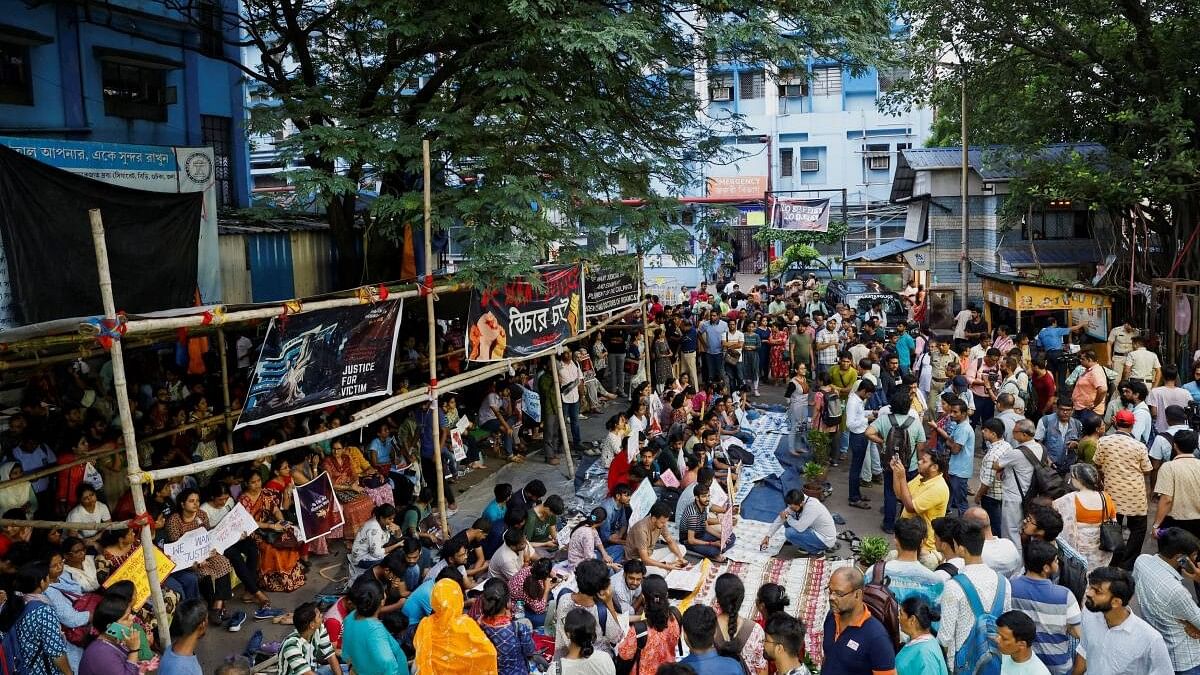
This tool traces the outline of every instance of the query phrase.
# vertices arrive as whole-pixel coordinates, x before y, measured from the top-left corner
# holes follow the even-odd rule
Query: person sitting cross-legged
[[[726,561],[723,552],[733,546],[735,538],[731,532],[725,545],[721,546],[722,536],[721,525],[710,522],[709,509],[710,486],[697,485],[694,492],[694,502],[685,509],[682,520],[679,524],[680,539],[689,552],[720,563]]]

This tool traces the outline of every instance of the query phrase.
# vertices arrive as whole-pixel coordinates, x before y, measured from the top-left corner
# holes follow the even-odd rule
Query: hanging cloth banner
[[[607,270],[594,263],[587,263],[585,267],[585,283],[584,287],[585,307],[585,317],[590,318],[638,305],[639,291],[637,281],[630,273]]]
[[[392,389],[393,367],[403,301],[392,301],[304,312],[271,320],[237,428],[355,400],[390,394]]]
[[[830,199],[785,199],[781,198],[775,200],[772,206],[771,227],[775,229],[798,231],[821,232],[828,232],[830,212]]]
[[[307,483],[295,486],[294,505],[300,532],[299,539],[305,543],[329,534],[344,524],[344,517],[330,478],[327,472],[323,472],[315,478]]]
[[[565,266],[546,266],[538,269],[542,288],[538,289],[527,280],[518,278],[495,290],[473,290],[469,313],[468,360],[480,362],[497,361],[506,358],[522,358],[553,347],[578,334],[583,327],[581,272],[580,264]]]

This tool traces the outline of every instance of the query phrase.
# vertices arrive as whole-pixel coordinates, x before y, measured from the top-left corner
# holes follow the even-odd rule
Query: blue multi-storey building
[[[215,0],[192,3],[194,14],[184,15],[166,3],[149,0],[49,0],[0,0],[0,136],[68,140],[144,146],[207,146],[213,149],[217,207],[247,206],[249,199],[249,166],[245,136],[245,86],[240,72],[223,58],[238,62],[238,48],[229,44],[236,36],[233,24],[221,22],[223,12],[237,13],[238,0]]]

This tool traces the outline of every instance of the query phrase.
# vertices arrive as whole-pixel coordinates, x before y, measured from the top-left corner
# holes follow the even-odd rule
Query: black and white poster
[[[578,334],[583,326],[581,275],[581,266],[577,264],[565,266],[558,265],[539,268],[540,282],[537,287],[527,279],[516,279],[496,289],[473,291],[468,317],[468,358],[472,361],[495,361],[507,358],[520,358],[548,349]]]
[[[253,376],[238,428],[354,400],[389,394],[392,388],[393,366],[403,300],[318,310],[272,319]]]
[[[609,270],[595,264],[586,264],[584,289],[585,305],[585,319],[638,305],[639,299],[639,291],[637,280],[629,273]]]
[[[771,222],[774,229],[817,232],[828,232],[830,209],[830,199],[778,199],[774,202]]]

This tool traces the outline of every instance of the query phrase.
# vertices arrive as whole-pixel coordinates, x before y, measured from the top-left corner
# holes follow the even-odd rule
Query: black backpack
[[[881,461],[885,466],[889,464],[893,456],[898,456],[903,466],[908,469],[914,450],[907,429],[915,422],[911,416],[905,415],[903,423],[898,423],[896,415],[889,413],[888,418],[890,427],[883,444]]]
[[[1017,486],[1022,499],[1022,506],[1024,510],[1033,498],[1040,496],[1045,496],[1055,500],[1066,493],[1066,485],[1062,475],[1058,473],[1048,461],[1048,453],[1044,453],[1045,460],[1039,461],[1028,448],[1023,444],[1017,447],[1033,467],[1033,472],[1028,490],[1023,490],[1018,479]]]

